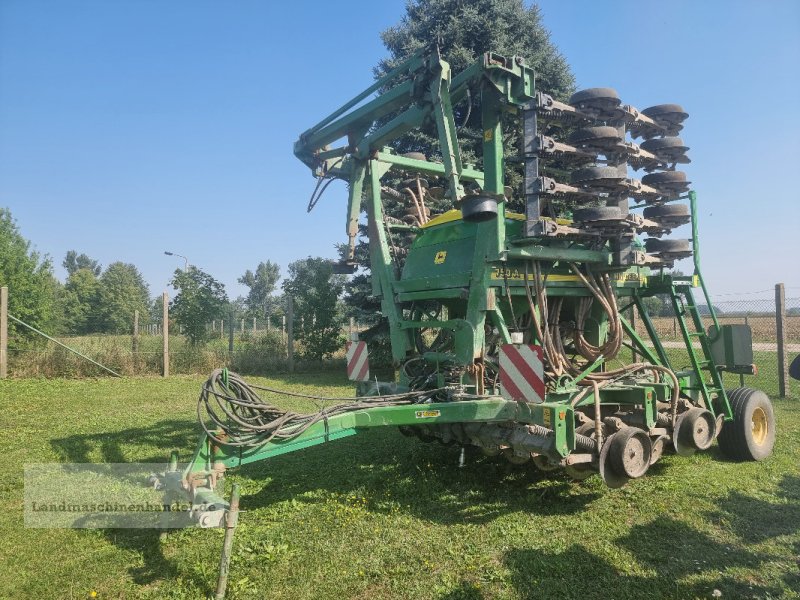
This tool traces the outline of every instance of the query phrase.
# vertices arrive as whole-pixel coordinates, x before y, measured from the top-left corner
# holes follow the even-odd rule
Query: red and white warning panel
[[[538,403],[545,401],[545,393],[543,352],[540,346],[520,344],[506,344],[501,346],[499,357],[499,379],[502,397],[510,400]]]
[[[352,381],[369,381],[369,367],[367,345],[364,341],[347,342],[347,348],[346,353],[348,378]]]

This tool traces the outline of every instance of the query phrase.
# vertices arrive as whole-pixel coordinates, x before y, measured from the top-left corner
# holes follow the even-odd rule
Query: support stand
[[[220,560],[220,566],[215,596],[215,600],[223,600],[226,593],[229,571],[232,547],[235,530],[238,523],[239,507],[239,484],[234,484],[233,486],[230,505],[226,515],[225,524],[225,532],[222,550]]]

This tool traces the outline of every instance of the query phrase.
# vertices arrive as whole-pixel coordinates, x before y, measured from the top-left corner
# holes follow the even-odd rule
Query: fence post
[[[254,334],[257,332],[257,328],[256,317],[253,317],[253,332]]]
[[[7,369],[8,355],[8,287],[4,286],[0,288],[0,378],[6,378],[8,373]]]
[[[285,318],[287,325],[287,358],[288,368],[291,373],[294,369],[293,326],[293,298],[287,295],[287,314]]]
[[[354,317],[350,317],[349,320],[349,333],[348,340],[354,340],[353,333],[354,335]]]
[[[132,347],[132,353],[135,355],[139,352],[139,311],[135,309],[134,314],[133,326]]]
[[[775,300],[777,340],[778,380],[778,387],[779,397],[784,398],[787,396],[788,372],[788,367],[785,350],[786,342],[785,322],[786,318],[785,295],[785,290],[783,282],[775,285]]]
[[[224,339],[224,321],[222,318],[220,321],[220,338],[223,339]]]
[[[235,323],[232,311],[230,315],[230,320],[228,346],[229,353],[232,353],[234,348],[234,333]]]
[[[162,319],[163,319],[162,327],[163,343],[163,377],[169,377],[169,307],[169,300],[168,293],[164,292],[162,297],[163,311]]]

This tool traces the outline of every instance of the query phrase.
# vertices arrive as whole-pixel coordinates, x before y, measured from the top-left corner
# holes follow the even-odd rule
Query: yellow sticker
[[[434,263],[437,264],[442,264],[446,261],[447,251],[440,251],[438,252],[437,252],[434,259]]]
[[[488,142],[493,140],[493,130],[489,129],[488,129],[484,131],[484,141]]]
[[[549,427],[552,425],[552,418],[550,409],[543,409],[543,422],[544,426]]]
[[[523,271],[515,267],[497,267],[492,269],[490,276],[492,280],[507,280],[521,281],[525,280],[525,275]],[[610,278],[615,281],[628,282],[638,282],[642,284],[646,283],[646,278],[635,273],[611,273]],[[553,282],[576,282],[580,280],[576,275],[554,274],[549,274],[546,281]],[[527,281],[535,281],[534,273],[528,273]]]
[[[523,271],[515,267],[510,268],[500,267],[498,268],[493,268],[490,277],[494,280],[516,280],[520,281],[525,280],[525,275]],[[551,274],[547,276],[547,280],[552,282],[556,281],[560,282],[565,281],[578,281],[578,277],[575,275],[563,275]],[[528,273],[527,281],[535,281],[535,277],[532,273]]]
[[[422,411],[416,411],[414,416],[418,419],[425,418],[430,418],[439,417],[442,413],[438,410],[424,410]]]
[[[644,283],[644,278],[637,272],[618,272],[610,274],[610,278],[615,281],[628,282],[635,282]]]

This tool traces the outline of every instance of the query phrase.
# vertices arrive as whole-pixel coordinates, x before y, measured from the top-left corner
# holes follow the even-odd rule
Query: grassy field
[[[409,440],[394,430],[377,430],[238,470],[227,481],[241,483],[243,512],[237,533],[230,585],[230,598],[446,598],[710,598],[716,589],[726,598],[800,598],[800,401],[775,401],[780,432],[774,456],[763,463],[736,464],[722,460],[716,448],[692,458],[667,457],[646,477],[618,490],[607,490],[596,476],[577,484],[561,476],[544,477],[530,468],[512,467],[500,461],[470,455],[464,469],[457,468],[458,449]],[[222,531],[191,529],[161,534],[154,530],[41,530],[22,527],[22,465],[33,462],[161,461],[175,447],[186,459],[197,438],[194,410],[201,377],[76,380],[16,380],[0,382],[0,449],[2,453],[0,598],[86,598],[93,590],[99,598],[203,598],[213,591]],[[306,375],[259,382],[334,395],[350,392],[350,385],[337,374]],[[312,407],[298,400],[285,405],[305,410]]]

